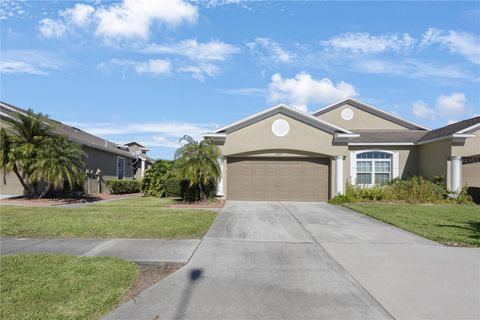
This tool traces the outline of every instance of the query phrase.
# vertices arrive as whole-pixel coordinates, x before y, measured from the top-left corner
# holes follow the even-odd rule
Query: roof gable
[[[233,123],[232,123],[213,132],[215,134],[227,134],[238,130],[255,123],[280,113],[302,122],[317,128],[333,134],[338,133],[352,134],[352,132],[348,130],[311,115],[311,114],[299,111],[285,104],[280,104],[275,106]]]
[[[430,130],[427,128],[419,125],[401,118],[393,114],[387,112],[365,103],[355,99],[351,98],[345,99],[318,110],[312,113],[316,117],[320,116],[345,105],[349,105],[371,114],[377,117],[398,125],[406,129],[415,130]]]
[[[480,116],[476,117],[457,122],[428,132],[423,138],[419,140],[420,143],[434,140],[438,140],[444,138],[454,135],[468,135],[468,133],[472,132],[479,128],[480,128]]]

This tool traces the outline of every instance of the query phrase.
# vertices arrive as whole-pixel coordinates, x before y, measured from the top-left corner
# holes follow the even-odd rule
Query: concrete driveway
[[[267,202],[228,202],[186,266],[147,290],[135,299],[120,306],[104,319],[392,319],[479,319],[479,271],[480,249],[447,248],[409,233],[345,209],[319,203]]]

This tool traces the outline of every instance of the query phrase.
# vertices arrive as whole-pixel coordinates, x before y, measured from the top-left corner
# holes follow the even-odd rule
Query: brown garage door
[[[462,184],[468,186],[468,193],[473,197],[475,202],[480,203],[480,156],[475,157],[471,157],[463,159],[464,163],[462,167]]]
[[[326,158],[253,158],[227,158],[227,199],[232,200],[268,200],[313,201],[326,201],[328,197],[329,173],[329,160]]]

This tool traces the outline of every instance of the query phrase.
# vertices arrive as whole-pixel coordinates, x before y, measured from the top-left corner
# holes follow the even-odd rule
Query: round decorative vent
[[[354,113],[352,109],[350,108],[344,108],[341,113],[341,117],[345,120],[349,120],[353,119]]]
[[[282,137],[287,135],[289,131],[289,125],[287,121],[282,119],[278,119],[274,121],[272,125],[272,131],[274,135],[278,137]]]

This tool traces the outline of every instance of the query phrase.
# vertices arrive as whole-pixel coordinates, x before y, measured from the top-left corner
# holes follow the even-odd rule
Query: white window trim
[[[117,157],[117,164],[116,162],[117,169],[117,180],[120,180],[118,177],[119,177],[118,163],[119,159],[123,159],[124,162],[123,167],[123,178],[121,180],[126,179],[125,178],[125,172],[126,162],[124,157],[118,156]]]
[[[368,150],[359,150],[350,152],[350,180],[352,185],[356,185],[357,169],[357,154],[368,152],[381,152],[393,155],[392,156],[391,160],[392,172],[392,179],[399,178],[399,151],[395,151],[378,149],[370,149]],[[377,159],[381,161],[383,159]],[[374,184],[369,185],[365,186],[370,186]],[[374,169],[372,167],[372,172]]]

